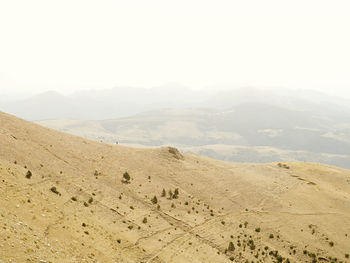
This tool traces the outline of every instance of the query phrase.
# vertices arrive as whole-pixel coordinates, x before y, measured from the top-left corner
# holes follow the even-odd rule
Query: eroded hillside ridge
[[[350,245],[350,171],[322,164],[300,163],[240,164],[222,162],[199,156],[179,153],[175,148],[139,149],[101,143],[54,131],[0,112],[0,239],[0,260],[7,262],[212,262],[349,262]]]

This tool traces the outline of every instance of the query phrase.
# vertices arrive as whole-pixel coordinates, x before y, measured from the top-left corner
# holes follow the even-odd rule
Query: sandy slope
[[[320,164],[288,163],[283,166],[276,163],[266,164],[231,164],[193,155],[182,155],[170,148],[152,149],[137,149],[99,143],[55,131],[0,113],[0,262],[195,262],[282,262],[313,262],[336,262],[350,262],[346,257],[350,252],[350,171]],[[175,188],[179,188],[179,198],[171,200],[161,196],[162,189],[174,192]],[[131,183],[127,184],[121,181],[125,170],[131,175]],[[156,205],[150,201],[155,195],[159,201]],[[226,251],[231,241],[235,251]],[[29,169],[33,173],[30,179],[25,178]]]

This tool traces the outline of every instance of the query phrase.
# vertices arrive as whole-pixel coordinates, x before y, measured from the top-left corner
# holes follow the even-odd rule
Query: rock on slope
[[[0,258],[2,262],[178,262],[349,262],[350,245],[350,171],[320,164],[295,163],[279,164],[231,164],[193,155],[182,155],[173,148],[149,149],[137,149],[95,142],[55,131],[0,113]],[[131,178],[130,182],[122,178],[126,170]],[[164,188],[166,196],[161,196]]]

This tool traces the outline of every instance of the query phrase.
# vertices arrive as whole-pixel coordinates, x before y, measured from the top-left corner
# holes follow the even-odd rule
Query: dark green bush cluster
[[[168,199],[178,199],[179,195],[179,189],[177,188],[175,188],[174,192],[170,189],[168,192],[168,197],[169,195]],[[161,195],[161,197],[166,197],[166,191],[167,190],[163,189]]]

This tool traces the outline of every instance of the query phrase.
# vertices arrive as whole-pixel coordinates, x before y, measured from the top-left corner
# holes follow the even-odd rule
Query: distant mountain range
[[[83,120],[97,120],[124,117],[147,111],[165,108],[180,108],[198,106],[210,97],[207,93],[192,90],[182,86],[173,84],[170,84],[165,86],[148,89],[143,88],[125,87],[120,87],[102,90],[83,90],[66,96],[54,91],[49,91],[29,98],[16,101],[0,101],[0,110],[10,113],[27,120],[40,120],[64,118]]]
[[[277,89],[261,89],[249,87],[231,90],[223,90],[219,91],[211,90],[192,90],[180,84],[173,83],[149,89],[129,87],[119,87],[101,90],[84,90],[68,95],[63,95],[54,91],[50,91],[43,93],[24,99],[14,100],[4,99],[0,98],[0,110],[28,120],[70,119],[83,120],[98,120],[113,119],[132,116],[141,113],[155,110],[168,109],[203,108],[226,110],[239,105],[249,103],[255,103],[264,104],[307,113],[312,114],[320,115],[320,111],[326,112],[327,116],[332,116],[332,118],[343,118],[344,114],[349,114],[350,110],[350,100],[330,97],[325,94],[313,91]]]

